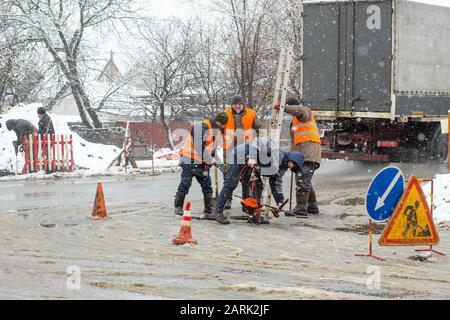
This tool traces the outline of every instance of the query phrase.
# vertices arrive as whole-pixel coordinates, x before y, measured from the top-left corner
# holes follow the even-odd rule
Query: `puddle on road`
[[[30,192],[28,193],[24,193],[24,197],[27,198],[37,198],[48,197],[52,194],[49,192]]]
[[[40,223],[40,226],[46,228],[68,228],[76,226],[78,226],[78,224],[72,223],[59,224],[51,223]]]
[[[356,224],[358,225],[354,225],[347,227],[343,227],[335,228],[336,231],[351,232],[356,233],[362,235],[368,235],[369,233],[369,225],[367,224]],[[373,233],[374,234],[381,234],[385,228],[386,224],[384,224],[372,223],[373,229],[372,227]]]
[[[340,199],[333,202],[333,204],[341,205],[346,206],[357,206],[364,205],[365,203],[365,199],[361,197],[354,197],[350,198]]]
[[[353,216],[354,217],[361,217],[366,215],[362,214],[355,214],[343,213],[339,215],[338,218],[341,219],[341,220],[346,218],[349,217]]]
[[[429,255],[428,256],[420,255],[411,255],[413,256],[409,256],[408,259],[414,261],[425,262],[432,263],[433,261],[428,260],[433,256]]]
[[[236,274],[254,274],[263,275],[267,275],[270,273],[261,270],[253,269],[255,270],[251,270],[232,268],[228,268],[223,270],[224,272]]]

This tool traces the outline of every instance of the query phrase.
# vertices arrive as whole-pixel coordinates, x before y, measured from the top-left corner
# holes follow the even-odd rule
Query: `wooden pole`
[[[151,140],[152,156],[152,172],[153,176],[155,176],[154,163],[154,155],[155,149],[153,143],[153,139],[151,136]]]
[[[289,210],[292,210],[292,206],[293,190],[293,180],[294,174],[291,170],[291,174],[290,189],[290,193],[289,206]]]

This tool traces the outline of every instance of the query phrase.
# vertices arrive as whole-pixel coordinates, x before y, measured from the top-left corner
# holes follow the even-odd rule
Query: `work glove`
[[[226,163],[222,164],[221,165],[222,169],[221,172],[225,175],[227,172],[228,168],[228,164],[224,164]]]

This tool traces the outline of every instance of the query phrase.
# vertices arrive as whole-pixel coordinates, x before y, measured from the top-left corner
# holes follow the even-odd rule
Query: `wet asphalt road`
[[[307,299],[446,298],[450,296],[448,258],[435,256],[424,262],[411,260],[412,248],[376,248],[376,253],[388,258],[387,262],[381,263],[365,258],[354,257],[354,253],[366,251],[368,236],[355,231],[368,221],[362,202],[371,178],[384,166],[359,164],[341,161],[325,161],[315,177],[314,182],[318,191],[321,215],[304,220],[284,217],[272,220],[270,225],[252,226],[245,221],[233,220],[231,225],[223,227],[214,222],[194,220],[194,236],[199,242],[198,246],[175,247],[171,243],[172,236],[178,232],[180,222],[172,215],[173,199],[180,173],[165,174],[160,176],[118,176],[37,181],[0,181],[0,298],[39,299],[155,299],[160,298],[181,299]],[[102,180],[108,213],[113,219],[103,222],[93,222],[87,218],[91,212],[98,180]],[[414,173],[424,178],[446,170],[445,166],[426,165],[400,166],[406,176]],[[379,265],[382,269],[382,285],[380,290],[372,290],[366,286],[368,264]],[[82,274],[81,290],[73,291],[66,287],[68,266],[79,266]],[[203,209],[200,187],[194,182],[188,199],[193,202],[194,215]],[[440,233],[442,245],[438,249],[449,252],[449,235],[446,227],[442,227]],[[238,201],[234,201],[231,214],[236,217],[241,214]],[[285,191],[287,196],[289,179],[285,176]]]
[[[98,182],[102,182],[107,206],[130,204],[152,205],[158,203],[171,204],[179,181],[179,172],[157,176],[132,176],[128,177],[116,176],[93,178],[81,178],[54,180],[15,181],[0,181],[0,212],[23,211],[31,211],[35,209],[74,208],[84,208],[88,211],[92,207]],[[384,165],[357,163],[341,161],[324,161],[321,168],[317,171],[313,181],[319,194],[330,191],[336,186],[343,189],[347,184],[353,187],[355,183],[366,189],[372,178]],[[446,165],[432,164],[394,164],[399,166],[408,178],[412,173],[422,178],[432,177],[436,174],[446,172]],[[194,180],[188,198],[201,200],[201,190],[197,182]],[[289,173],[284,178],[285,185],[284,189],[285,195],[289,198]]]

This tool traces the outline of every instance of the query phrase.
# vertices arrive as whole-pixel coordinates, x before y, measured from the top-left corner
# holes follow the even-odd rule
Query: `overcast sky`
[[[213,13],[202,10],[197,3],[207,2],[209,0],[137,0],[140,1],[140,7],[146,9],[141,14],[162,18],[176,17],[178,18],[187,19],[196,15],[206,19],[211,18]],[[129,48],[130,44],[123,44],[124,40],[120,41],[116,39],[110,39],[102,45],[103,49],[99,53],[99,57],[104,57],[105,61],[100,63],[106,63],[111,49],[115,52],[115,60],[119,68],[123,71],[126,67],[125,61],[127,60],[126,53],[124,48]],[[430,4],[450,6],[450,0],[410,0],[412,1]]]
[[[168,17],[170,16],[183,17],[188,16],[198,11],[197,5],[196,7],[192,0],[148,0],[149,6],[153,10],[156,15]],[[412,0],[418,2],[448,6],[450,6],[450,0]]]

